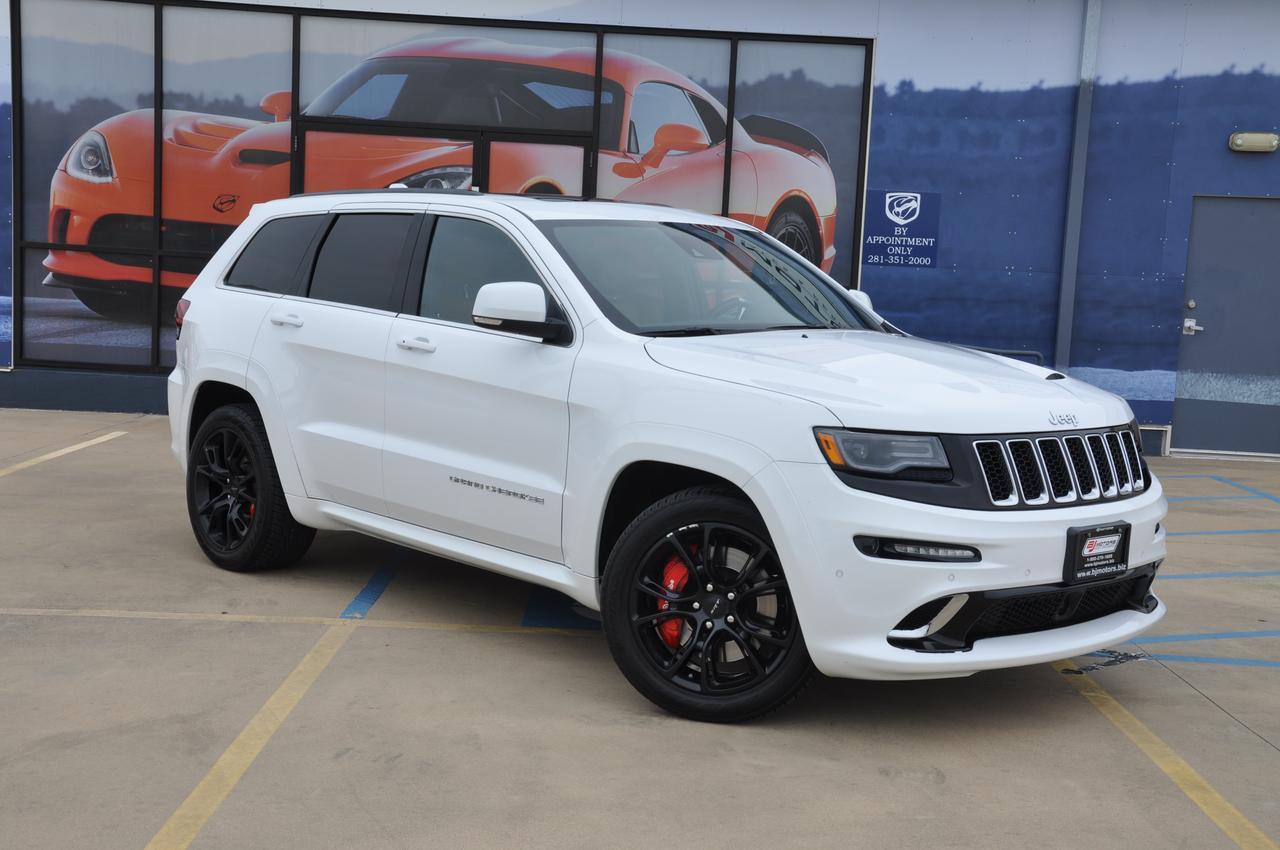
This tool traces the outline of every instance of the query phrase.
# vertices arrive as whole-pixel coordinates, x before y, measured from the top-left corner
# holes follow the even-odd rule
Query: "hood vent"
[[[244,149],[239,152],[238,159],[241,164],[271,166],[288,163],[292,156],[286,151],[279,151],[263,149]]]
[[[1059,372],[1052,372],[1045,376],[1045,380],[1061,380],[1066,378],[1066,375]]]

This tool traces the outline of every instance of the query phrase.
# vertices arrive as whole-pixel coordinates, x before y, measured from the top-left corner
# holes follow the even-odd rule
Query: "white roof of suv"
[[[479,193],[466,191],[428,191],[409,189],[377,190],[305,194],[268,202],[272,209],[286,206],[293,210],[314,209],[322,205],[326,208],[386,203],[390,201],[412,205],[444,204],[494,210],[503,208],[517,211],[533,220],[591,219],[649,221],[669,221],[724,225],[729,219],[660,205],[602,200],[580,200],[568,198]],[[741,228],[748,226],[734,220],[733,226]]]

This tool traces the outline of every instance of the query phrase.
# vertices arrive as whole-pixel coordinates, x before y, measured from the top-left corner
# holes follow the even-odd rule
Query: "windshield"
[[[496,61],[433,57],[391,57],[366,60],[344,75],[303,111],[306,115],[513,128],[530,128],[569,131],[591,130],[596,78],[563,70]],[[621,102],[620,90],[614,82],[605,79],[601,92],[602,126],[608,126]]]
[[[557,247],[601,310],[615,325],[631,333],[658,336],[745,332],[786,328],[824,328],[869,329],[873,326],[816,270],[788,254],[759,233],[714,225],[631,221],[567,220],[539,222],[539,227]]]

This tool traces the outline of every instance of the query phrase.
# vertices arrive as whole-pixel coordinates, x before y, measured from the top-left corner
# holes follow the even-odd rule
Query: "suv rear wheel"
[[[191,446],[187,468],[187,502],[192,527],[201,549],[214,564],[225,569],[244,572],[287,566],[303,556],[314,538],[315,530],[298,524],[291,515],[281,487],[263,423],[257,411],[248,405],[227,405],[214,410],[201,425]]]
[[[613,657],[629,681],[652,702],[676,714],[699,720],[725,722],[744,720],[773,710],[795,697],[813,674],[785,577],[762,520],[749,504],[720,487],[696,487],[668,496],[649,507],[624,530],[608,559],[602,589],[603,625]]]

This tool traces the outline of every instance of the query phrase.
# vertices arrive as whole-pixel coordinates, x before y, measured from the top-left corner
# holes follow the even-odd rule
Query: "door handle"
[[[1194,318],[1189,317],[1184,319],[1182,327],[1182,335],[1194,335],[1198,332],[1205,331],[1204,327],[1198,324]]]
[[[424,337],[417,337],[415,338],[402,338],[397,341],[397,346],[403,350],[412,351],[418,351],[426,353],[434,353],[437,346],[428,339]]]
[[[290,314],[271,316],[270,319],[271,323],[278,326],[302,327],[304,323],[303,319],[298,315],[290,313]]]

